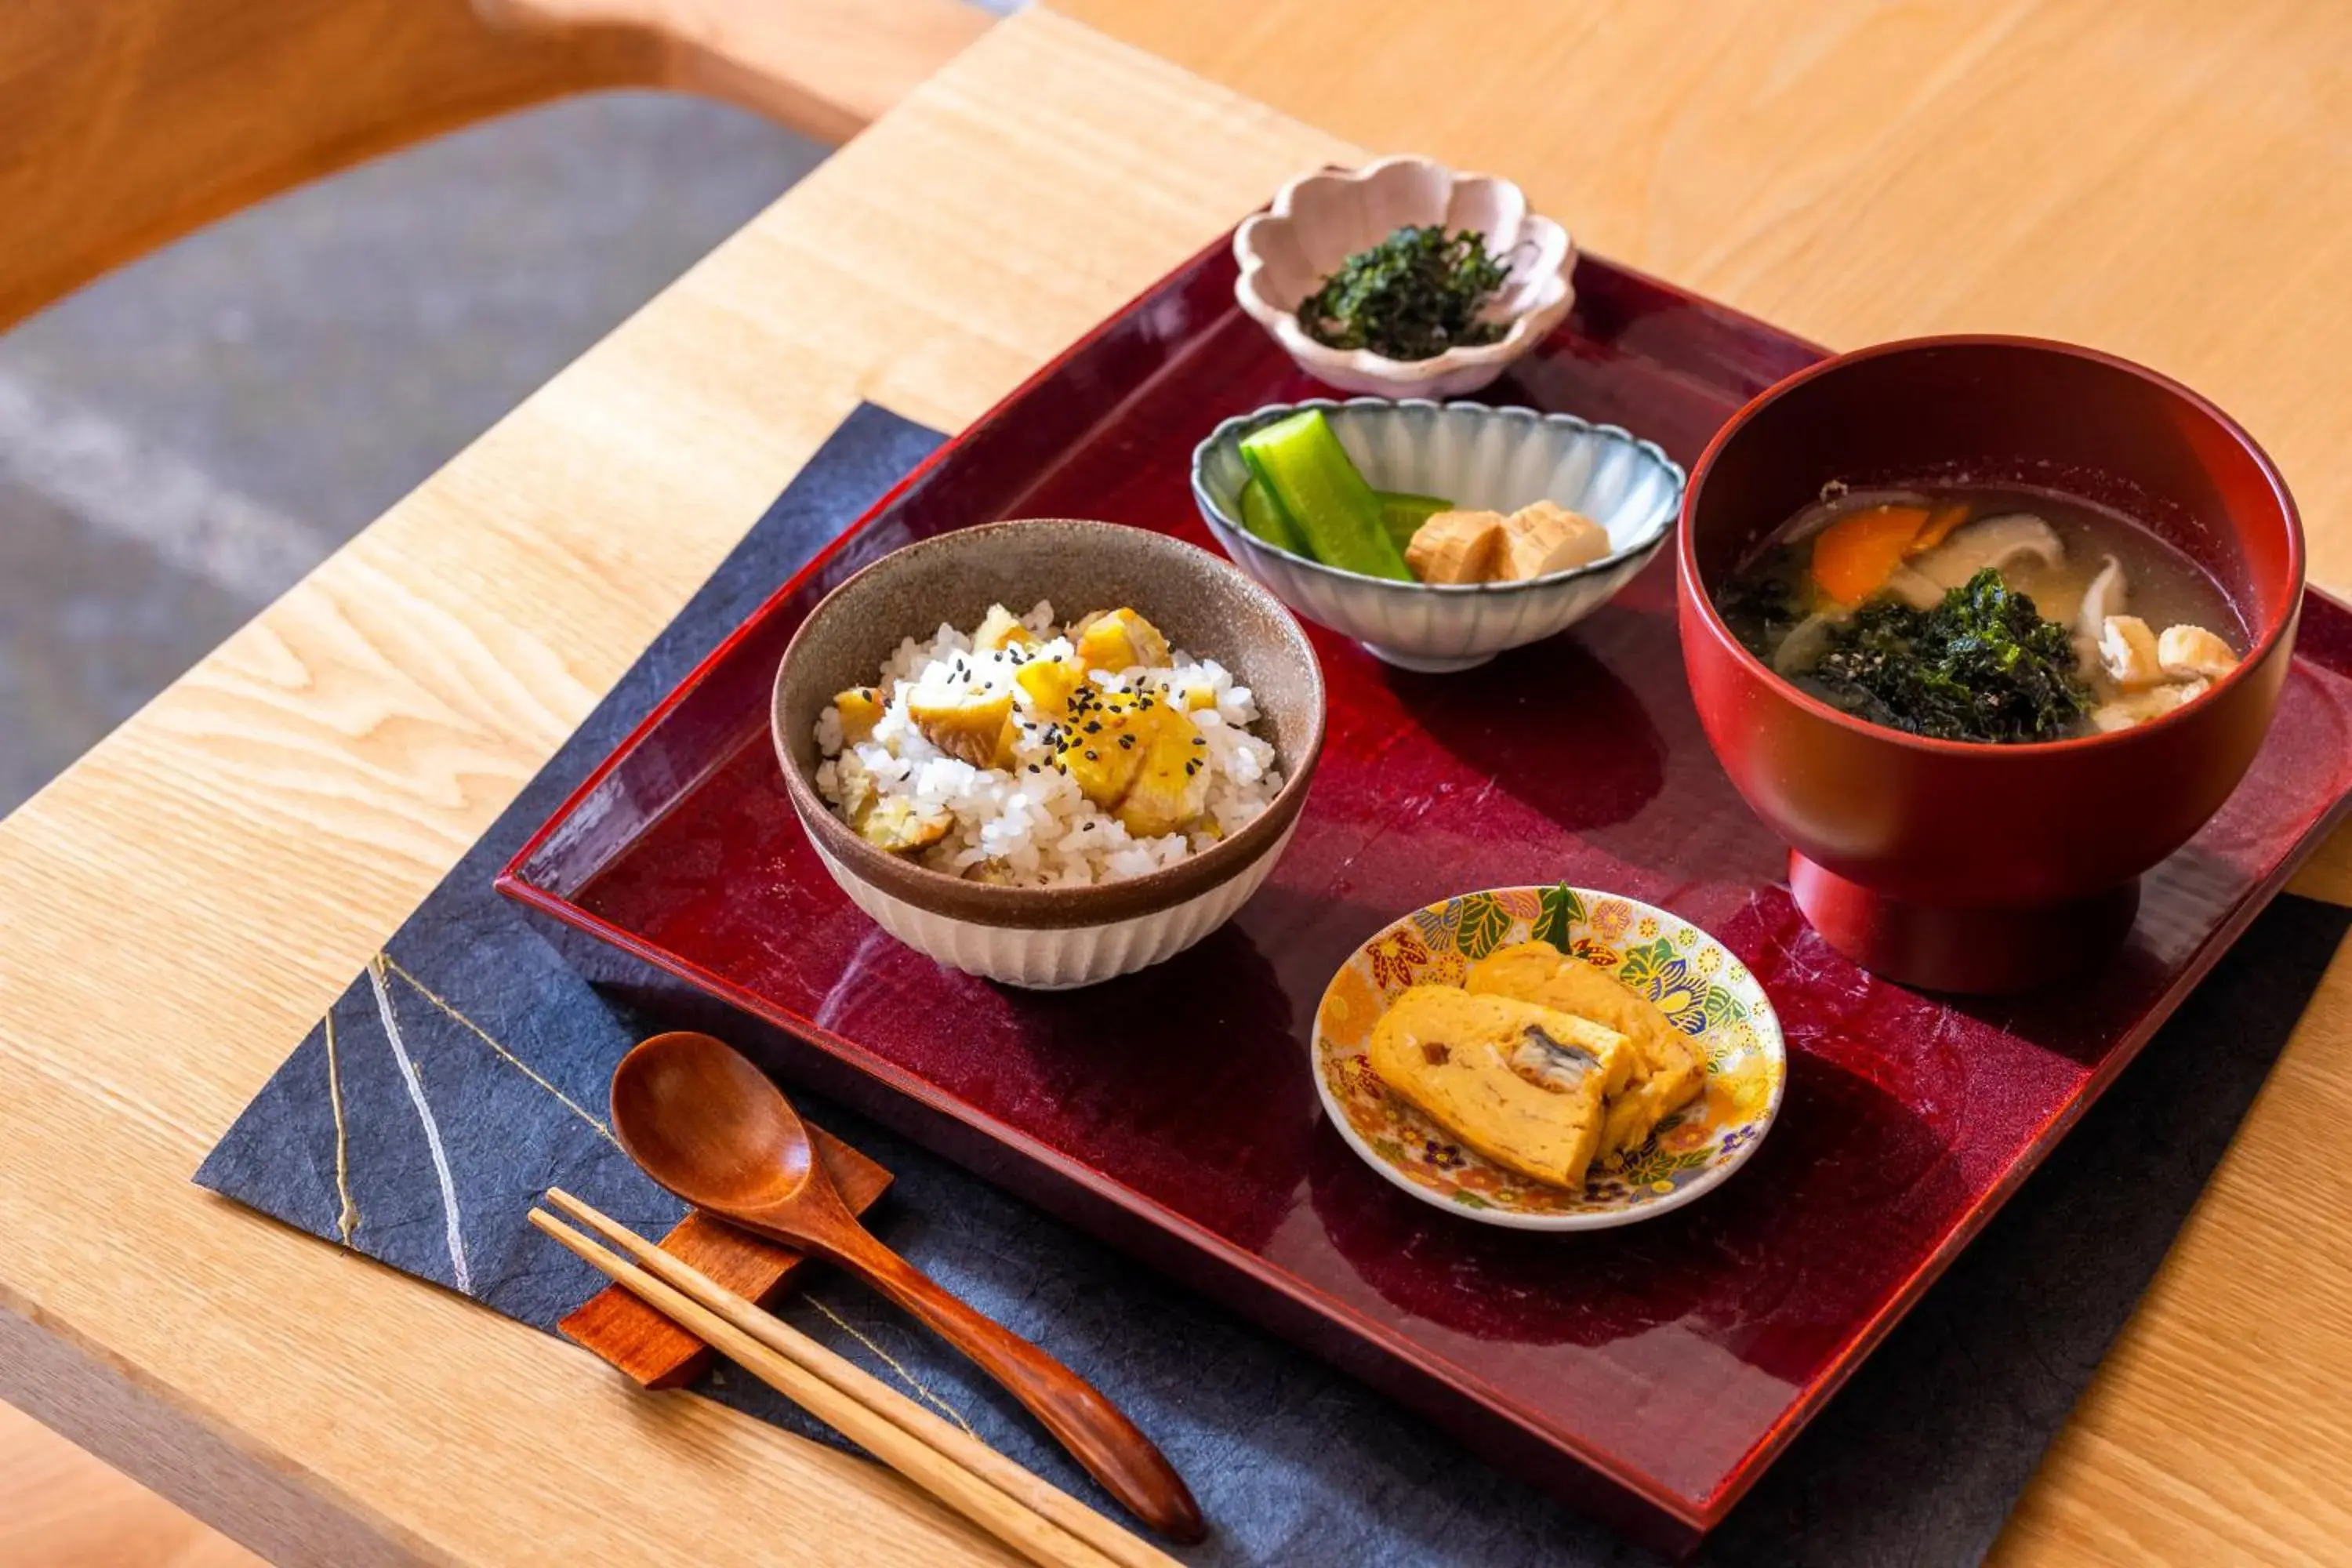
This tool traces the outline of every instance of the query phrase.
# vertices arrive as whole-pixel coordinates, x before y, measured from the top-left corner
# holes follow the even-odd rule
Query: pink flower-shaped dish
[[[1444,398],[1465,395],[1486,386],[1557,326],[1574,302],[1569,274],[1576,258],[1570,237],[1559,224],[1531,212],[1518,185],[1496,176],[1456,173],[1429,159],[1398,155],[1352,170],[1317,172],[1292,181],[1278,193],[1270,210],[1244,221],[1233,241],[1241,270],[1234,290],[1241,308],[1270,331],[1302,369],[1330,385],[1356,393],[1400,398]],[[1483,314],[1509,327],[1495,343],[1454,348],[1431,359],[1402,363],[1363,349],[1339,349],[1316,342],[1299,325],[1297,309],[1350,255],[1378,242],[1400,226],[1434,225],[1479,232],[1489,253],[1508,263],[1508,277]]]

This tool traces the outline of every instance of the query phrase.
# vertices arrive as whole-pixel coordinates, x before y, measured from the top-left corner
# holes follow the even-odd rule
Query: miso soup
[[[2137,522],[2081,500],[2038,490],[1968,486],[1851,491],[1835,485],[1777,531],[1717,594],[1717,606],[1736,636],[1789,680],[1840,710],[1874,723],[1939,739],[1989,742],[2042,742],[2128,728],[2194,700],[2233,667],[2251,639],[2225,596],[2200,566]]]

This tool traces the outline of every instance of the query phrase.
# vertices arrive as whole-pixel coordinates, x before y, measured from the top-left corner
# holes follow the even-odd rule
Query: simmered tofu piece
[[[1522,580],[1570,569],[1600,560],[1609,553],[1610,544],[1606,531],[1594,521],[1546,500],[1519,509],[1504,521],[1501,551],[1492,574],[1496,579]]]
[[[2126,729],[2161,716],[2202,694],[2210,683],[2200,678],[2156,687],[2126,695],[2095,709],[2090,716],[2094,727],[2104,733]]]
[[[1159,629],[1132,608],[1121,607],[1094,618],[1079,635],[1076,644],[1076,658],[1084,668],[1115,673],[1138,666],[1163,667],[1169,663],[1169,646]]]
[[[1661,1121],[1694,1100],[1704,1087],[1704,1066],[1693,1043],[1652,1003],[1602,971],[1538,941],[1503,947],[1473,965],[1465,982],[1471,994],[1511,996],[1586,1018],[1631,1038],[1639,1053],[1639,1062],[1612,1102],[1598,1154],[1603,1158],[1637,1148]]]
[[[2128,692],[2162,682],[2167,678],[2159,659],[2158,638],[2143,619],[2130,616],[2107,616],[2103,621],[2099,647],[2100,661],[2108,677]]]
[[[884,712],[885,703],[873,687],[857,687],[838,693],[834,701],[840,721],[844,746],[855,746],[870,738],[877,723]]]
[[[908,698],[907,715],[920,733],[940,751],[982,769],[1009,766],[1016,738],[1012,718],[1014,698],[1010,690],[989,693],[983,690],[945,697],[919,691]]]
[[[1581,1188],[1602,1134],[1606,1069],[1601,1058],[1584,1043],[1595,1037],[1593,1025],[1545,1007],[1496,995],[1476,995],[1447,986],[1421,985],[1404,991],[1376,1023],[1367,1055],[1381,1081],[1476,1152],[1527,1177],[1570,1189]]]
[[[2165,675],[2176,679],[2218,679],[2234,668],[2239,659],[2221,637],[2198,626],[2181,625],[2167,628],[2156,641],[2156,656]]]
[[[1479,510],[1446,510],[1432,515],[1414,533],[1404,552],[1407,563],[1421,582],[1431,584],[1465,584],[1484,582],[1493,574],[1503,547],[1505,520],[1499,513]]]

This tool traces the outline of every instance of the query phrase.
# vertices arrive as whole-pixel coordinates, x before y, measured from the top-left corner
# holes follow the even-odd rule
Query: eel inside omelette
[[[1523,1176],[1568,1189],[1581,1188],[1591,1166],[1639,1148],[1662,1121],[1696,1098],[1704,1084],[1704,1066],[1695,1045],[1651,1002],[1601,970],[1539,941],[1502,947],[1473,965],[1463,986],[1417,985],[1400,994],[1376,1023],[1368,1055],[1380,1079],[1473,1150]]]

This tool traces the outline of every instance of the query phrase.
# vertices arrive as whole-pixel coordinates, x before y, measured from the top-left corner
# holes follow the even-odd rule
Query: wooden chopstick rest
[[[1119,1568],[1180,1568],[1174,1559],[877,1380],[861,1369],[559,1188],[546,1199],[643,1262],[639,1268],[538,1210],[530,1216],[536,1226],[923,1488],[1034,1560],[1055,1564],[1116,1564]]]
[[[560,1321],[558,1331],[593,1351],[648,1389],[679,1388],[697,1380],[713,1359],[709,1348],[674,1320],[659,1312],[621,1286],[612,1284]],[[730,1290],[756,1303],[772,1302],[804,1271],[806,1259],[800,1251],[694,1210],[664,1237],[659,1246]],[[853,1212],[862,1215],[880,1199],[893,1180],[888,1169],[813,1124],[810,1128],[814,1151]]]

